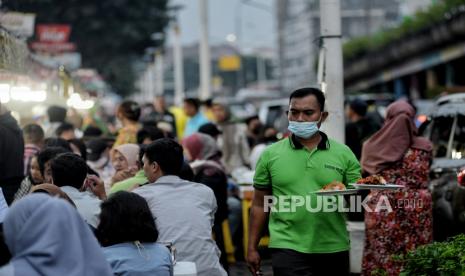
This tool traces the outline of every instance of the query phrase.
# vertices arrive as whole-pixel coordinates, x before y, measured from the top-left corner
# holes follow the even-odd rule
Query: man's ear
[[[153,166],[152,169],[153,171],[157,171],[161,169],[158,163],[157,162],[153,162],[152,165]]]
[[[329,114],[327,111],[324,111],[322,114],[320,123],[322,123],[328,118]]]

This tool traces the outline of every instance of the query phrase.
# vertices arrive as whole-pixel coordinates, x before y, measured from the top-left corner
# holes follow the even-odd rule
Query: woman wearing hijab
[[[227,271],[227,262],[222,231],[222,224],[224,220],[228,218],[227,191],[227,178],[224,167],[221,162],[222,155],[214,139],[208,135],[200,133],[195,133],[183,139],[182,143],[194,173],[194,182],[205,184],[213,190],[217,203],[218,208],[215,214],[215,220],[213,230],[217,244],[222,253],[221,255],[220,262]]]
[[[170,252],[167,247],[156,242],[158,238],[158,233],[153,216],[145,199],[137,194],[124,191],[120,191],[110,196],[101,206],[100,223],[97,229],[96,234],[103,248],[104,254],[111,266],[115,275],[128,276],[138,276],[146,275],[169,276],[173,274],[173,267]]]
[[[41,275],[54,276],[64,275],[71,276],[108,276],[113,275],[111,269],[102,252],[97,241],[87,225],[72,206],[63,200],[42,194],[31,194],[13,204],[5,218],[3,225],[5,241],[12,255],[12,259],[8,265],[0,270],[0,275],[31,276]]]
[[[387,183],[397,184],[406,187],[395,191],[381,191],[371,190],[368,205],[373,211],[383,199],[385,207],[388,199],[392,212],[385,210],[369,212],[365,212],[366,236],[362,267],[362,275],[370,275],[375,271],[384,271],[389,275],[398,275],[402,268],[402,263],[393,259],[393,255],[400,255],[413,250],[418,246],[430,243],[432,239],[432,200],[431,195],[427,188],[432,146],[428,140],[417,136],[417,130],[414,123],[415,112],[412,106],[405,101],[400,100],[389,105],[385,122],[382,128],[363,144],[361,162],[364,175],[374,175],[383,177]]]
[[[124,180],[134,176],[140,170],[139,157],[139,153],[140,149],[138,145],[134,144],[125,144],[115,147],[112,151],[111,156],[111,160],[113,167],[115,170],[115,174],[112,178],[111,185],[112,186],[116,183]]]

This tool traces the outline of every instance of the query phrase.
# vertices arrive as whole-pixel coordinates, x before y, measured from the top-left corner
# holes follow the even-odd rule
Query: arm
[[[254,188],[255,188],[249,221],[250,221],[247,260],[249,268],[253,275],[257,275],[260,270],[260,257],[257,250],[263,228],[269,215],[268,210],[265,210],[264,205],[264,197],[272,194],[272,178],[270,172],[269,155],[268,151],[265,150],[260,157],[256,167],[254,178]]]
[[[247,142],[247,137],[245,134],[246,130],[245,129],[239,133],[239,151],[242,163],[244,164],[242,165],[250,166],[250,158],[251,150],[249,147],[248,140]]]
[[[360,178],[361,180],[361,169],[359,161],[357,159],[353,153],[352,153],[349,158],[346,169],[344,179],[344,183],[346,186],[350,183],[356,183]]]
[[[257,273],[260,269],[260,257],[258,251],[258,246],[263,228],[270,213],[264,208],[264,197],[267,195],[271,195],[271,190],[261,190],[255,189],[254,196],[251,209],[250,218],[248,249],[247,260],[249,268],[253,275],[257,275]]]
[[[89,187],[93,194],[101,200],[106,200],[107,196],[105,190],[104,182],[101,179],[94,175],[89,175],[85,185],[87,185],[87,187]]]

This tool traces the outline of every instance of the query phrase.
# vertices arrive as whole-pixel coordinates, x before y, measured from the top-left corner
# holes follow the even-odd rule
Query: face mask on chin
[[[289,121],[289,123],[288,130],[297,136],[304,139],[308,139],[314,136],[319,130],[318,123],[320,122],[321,118],[317,121],[307,122]]]

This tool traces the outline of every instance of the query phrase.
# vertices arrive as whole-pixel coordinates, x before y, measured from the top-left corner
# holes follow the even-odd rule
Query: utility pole
[[[266,62],[265,57],[260,56],[260,54],[261,53],[257,52],[256,60],[257,64],[257,84],[259,88],[263,88],[266,84],[267,77],[266,76]]]
[[[156,76],[155,93],[157,95],[163,95],[164,93],[164,75],[163,66],[164,68],[163,61],[163,54],[161,49],[160,49],[155,52],[155,64],[153,72]]]
[[[148,67],[148,88],[149,86],[148,92],[146,96],[146,100],[152,101],[156,93],[156,88],[155,86],[158,75],[157,77],[155,70],[155,64],[153,64],[151,63]]]
[[[342,143],[345,143],[344,101],[343,74],[343,63],[341,39],[341,23],[340,0],[320,0],[320,20],[322,45],[325,49],[325,66],[324,83],[327,85],[321,85],[325,87],[326,104],[326,109],[329,113],[328,119],[324,125],[324,128],[330,137]]]
[[[174,27],[174,54],[175,84],[175,93],[174,102],[176,106],[181,106],[182,102],[184,98],[184,82],[183,55],[180,37],[180,31],[178,22],[176,20]]]
[[[242,43],[242,10],[241,8],[243,0],[239,0],[236,7],[235,17],[235,21],[236,43],[237,47],[238,57],[240,61],[240,65],[237,71],[236,79],[237,83],[237,91],[234,91],[237,93],[241,88],[245,87],[244,74],[244,62],[242,56],[242,47],[241,49]]]
[[[200,61],[200,86],[199,97],[202,101],[211,98],[211,74],[210,53],[208,37],[208,0],[199,0],[199,6],[200,28],[200,43],[199,47]]]

